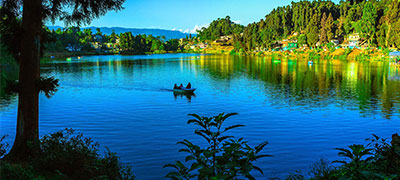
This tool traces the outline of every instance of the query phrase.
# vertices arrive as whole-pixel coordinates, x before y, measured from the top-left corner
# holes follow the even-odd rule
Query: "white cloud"
[[[180,31],[180,32],[184,33],[197,34],[197,30],[201,30],[201,28],[210,26],[207,24],[205,25],[195,25],[195,27],[191,29],[186,29],[182,30],[184,29],[179,29],[173,28],[172,30]]]
[[[242,22],[239,20],[234,20],[231,22],[237,23],[235,24],[240,24]]]
[[[198,26],[200,25],[195,25],[195,27],[189,31],[189,30],[187,31],[193,34],[197,34],[197,30],[201,30],[203,27],[207,27],[210,25],[208,24],[204,24],[206,25],[202,25]]]

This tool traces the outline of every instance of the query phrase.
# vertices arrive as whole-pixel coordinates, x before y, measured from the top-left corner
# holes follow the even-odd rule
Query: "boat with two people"
[[[185,88],[181,83],[180,86],[177,86],[175,83],[174,86],[173,91],[179,93],[193,93],[196,89],[197,88],[192,88],[190,82],[189,82]]]

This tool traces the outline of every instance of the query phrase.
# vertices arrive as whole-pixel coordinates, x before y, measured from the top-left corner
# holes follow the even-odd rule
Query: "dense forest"
[[[198,32],[198,36],[199,36],[201,40],[215,40],[223,36],[234,34],[239,34],[243,32],[244,26],[235,23],[231,21],[229,16],[224,17],[226,18],[219,18],[216,20],[212,21],[208,27],[204,27],[199,31]]]
[[[53,30],[46,29],[50,40],[45,44],[47,52],[81,51],[92,52],[126,53],[129,54],[143,54],[147,52],[156,52],[154,53],[165,51],[176,51],[181,48],[177,39],[172,39],[168,40],[164,37],[148,35],[138,35],[134,36],[131,32],[128,32],[117,34],[113,32],[109,35],[102,33],[98,27],[94,33],[91,29],[81,29],[77,27],[69,27],[69,28]]]
[[[240,48],[246,50],[250,50],[266,48],[273,48],[275,43],[279,40],[292,38],[298,42],[300,46],[304,44],[310,47],[327,44],[333,40],[338,40],[341,44],[350,34],[357,33],[361,39],[360,45],[371,47],[391,48],[395,47],[400,48],[400,16],[400,0],[373,0],[365,1],[361,0],[355,1],[351,0],[341,1],[338,5],[329,0],[325,1],[319,0],[317,1],[306,1],[292,2],[291,5],[276,8],[258,22],[250,23],[241,31],[240,25],[232,23],[229,18],[213,21],[208,28],[204,28],[198,33],[201,39],[215,40],[218,36],[225,35],[234,35],[235,39],[240,43]],[[294,34],[299,34],[296,36],[291,36]]]

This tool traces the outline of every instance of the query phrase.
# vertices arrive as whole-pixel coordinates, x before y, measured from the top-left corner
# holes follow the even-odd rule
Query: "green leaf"
[[[255,147],[256,153],[260,152],[268,143],[268,141],[265,141],[259,144],[259,145]]]
[[[225,132],[231,129],[237,128],[240,127],[244,127],[244,125],[233,125],[231,126],[230,126],[226,128],[225,128],[223,132]]]

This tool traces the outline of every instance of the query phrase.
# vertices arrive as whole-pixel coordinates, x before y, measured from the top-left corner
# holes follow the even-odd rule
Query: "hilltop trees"
[[[327,40],[329,41],[333,39],[334,37],[334,31],[335,33],[334,26],[334,20],[332,14],[330,13],[326,21],[325,27],[327,34]]]
[[[369,46],[377,46],[385,48],[392,47],[400,47],[399,37],[400,35],[400,1],[396,0],[368,1],[357,0],[357,1],[344,0],[337,4],[329,1],[306,1],[292,2],[290,6],[279,7],[273,10],[258,22],[252,23],[243,28],[243,35],[240,39],[241,48],[247,50],[251,50],[259,48],[271,48],[280,40],[290,37],[296,32],[298,34],[306,34],[308,45],[315,46],[315,42],[319,42],[323,45],[334,39],[342,40],[351,34],[355,33],[359,33],[362,39],[361,43],[368,43]],[[300,39],[304,40],[304,36]]]
[[[45,0],[1,0],[1,12],[2,16],[1,20],[0,29],[2,36],[1,41],[8,46],[9,51],[12,53],[19,64],[18,103],[17,131],[14,143],[8,157],[18,160],[25,160],[32,156],[38,151],[39,145],[39,140],[38,97],[39,91],[43,90],[46,92],[54,92],[55,86],[57,81],[53,79],[48,79],[40,77],[40,54],[42,47],[42,41],[46,39],[45,34],[42,29],[45,20],[50,20],[54,22],[57,19],[63,20],[68,24],[75,23],[79,24],[88,23],[92,20],[101,16],[111,10],[121,10],[124,0],[55,0],[51,1]]]
[[[370,43],[374,40],[374,36],[376,31],[376,22],[377,14],[376,9],[372,3],[368,1],[368,2],[365,3],[363,11],[363,14],[361,19],[355,23],[355,28],[358,33],[360,33],[361,37],[365,38],[368,42],[368,44],[372,44]]]
[[[198,32],[198,38],[199,36],[201,40],[215,40],[223,36],[234,34],[239,34],[243,32],[244,26],[235,23],[231,21],[229,16],[224,17],[226,18],[219,18],[215,20],[210,23],[209,27],[204,27],[199,31]]]
[[[309,23],[306,29],[307,42],[310,47],[315,47],[317,42],[318,42],[319,37],[318,36],[319,32],[318,21],[318,15],[316,14],[314,14],[313,17]],[[326,33],[325,36],[326,38]]]
[[[326,24],[327,18],[326,13],[324,13],[321,20],[321,25],[320,40],[321,44],[323,44],[327,42],[328,41],[327,36],[327,31]],[[309,25],[313,26],[316,25],[317,25],[316,22],[311,21]],[[312,27],[309,29],[307,30],[314,30],[312,29],[311,29]],[[308,32],[311,33],[315,33],[313,32]],[[314,21],[314,18],[313,19]]]

